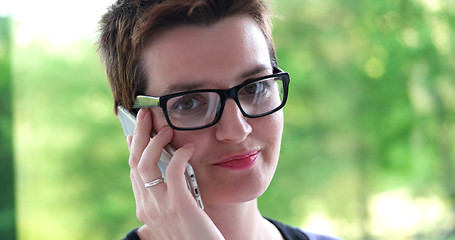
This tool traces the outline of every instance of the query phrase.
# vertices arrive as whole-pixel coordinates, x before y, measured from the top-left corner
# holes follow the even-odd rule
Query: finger
[[[169,193],[173,199],[183,199],[187,198],[191,199],[196,204],[191,194],[187,189],[187,184],[184,175],[187,165],[193,153],[194,149],[193,144],[187,144],[180,148],[175,152],[174,156],[168,166],[166,173],[168,181],[167,187]]]
[[[134,133],[130,149],[130,156],[129,163],[131,168],[136,167],[140,159],[141,159],[142,153],[150,140],[150,132],[152,127],[152,123],[150,110],[145,108],[141,108],[137,116],[137,122]]]
[[[136,207],[138,208],[142,208],[142,201],[139,201],[143,198],[142,197],[140,186],[138,186],[137,180],[135,175],[136,175],[133,170],[131,170],[130,175],[130,177],[132,185],[134,197],[136,201]]]
[[[131,135],[127,135],[126,138],[127,143],[128,147],[128,150],[131,151],[131,147],[132,141],[133,136]]]
[[[150,193],[144,193],[144,187],[141,180],[139,179],[138,181],[139,175],[138,177],[137,171],[132,170],[130,174],[131,181],[132,183],[134,196],[136,204],[136,215],[139,220],[144,224],[147,220],[147,213],[145,210],[145,204],[147,204],[147,195]]]
[[[138,171],[143,182],[146,183],[157,179],[162,176],[161,172],[157,164],[160,159],[163,149],[169,143],[172,138],[173,132],[169,127],[165,127],[151,140],[143,152],[142,157],[137,167]],[[152,187],[155,189],[160,185],[165,185],[163,184],[159,184]],[[151,190],[153,188],[148,188]]]

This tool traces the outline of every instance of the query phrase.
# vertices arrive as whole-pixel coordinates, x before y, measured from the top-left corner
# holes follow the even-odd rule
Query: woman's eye
[[[251,94],[253,95],[258,94],[265,93],[268,91],[269,85],[268,81],[259,81],[261,82],[256,82],[245,86],[242,91],[243,94]]]
[[[174,106],[173,109],[180,110],[190,110],[199,106],[200,104],[200,102],[196,99],[195,98],[183,97],[177,102],[172,106]]]
[[[258,91],[259,85],[258,87],[258,83],[254,83],[256,84],[251,84],[246,86],[244,90],[246,91],[244,92],[250,94],[254,94]]]

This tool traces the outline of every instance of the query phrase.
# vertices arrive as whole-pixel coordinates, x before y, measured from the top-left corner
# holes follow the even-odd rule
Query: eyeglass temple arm
[[[148,96],[142,95],[138,95],[135,100],[133,107],[135,108],[148,107],[154,107],[159,106],[159,98],[157,97]]]
[[[280,73],[284,72],[281,68],[277,67],[273,67],[273,73],[275,74],[276,73]]]

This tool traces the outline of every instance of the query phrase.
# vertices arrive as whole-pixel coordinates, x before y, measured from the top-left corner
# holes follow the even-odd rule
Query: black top
[[[278,229],[285,240],[311,240],[301,229],[287,225],[278,221],[269,218],[265,218],[269,221],[274,225],[275,225],[277,229]]]
[[[269,221],[279,230],[285,240],[341,240],[341,239],[328,236],[321,235],[307,232],[305,232],[299,228],[293,227],[272,219],[268,218],[265,218]],[[137,228],[136,228],[129,232],[123,240],[140,240],[140,239],[137,233]]]

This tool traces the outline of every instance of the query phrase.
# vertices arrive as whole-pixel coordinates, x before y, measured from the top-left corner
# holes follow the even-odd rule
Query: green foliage
[[[15,86],[17,140],[16,149],[18,174],[20,239],[84,239],[91,235],[90,239],[118,239],[126,232],[138,224],[135,218],[134,201],[130,187],[127,149],[123,135],[112,108],[111,97],[103,69],[97,57],[93,44],[85,42],[73,47],[71,52],[57,53],[48,52],[37,44],[16,51],[15,68],[16,75]]]
[[[2,173],[0,176],[0,188],[2,192],[0,196],[0,237],[12,239],[15,238],[15,228],[14,183],[13,159],[12,132],[12,95],[11,97],[12,82],[10,50],[11,39],[10,28],[10,21],[9,17],[4,17],[0,16],[0,93],[1,97],[0,106],[0,166]]]
[[[454,39],[455,7],[453,3],[443,4],[439,1],[415,1],[393,0],[365,2],[301,0],[277,0],[274,35],[280,67],[291,73],[291,89],[289,102],[285,108],[285,126],[279,167],[269,189],[260,199],[261,214],[303,227],[317,213],[329,218],[332,230],[346,239],[425,239],[439,239],[454,226],[445,220],[454,216],[455,188],[453,175],[455,163],[455,80],[455,43]],[[39,43],[16,49],[14,56],[14,81],[15,150],[17,174],[19,239],[117,239],[134,227],[140,226],[135,216],[133,195],[130,187],[127,149],[120,125],[114,116],[108,84],[92,42],[80,42],[61,51],[53,51]],[[424,213],[409,229],[386,232],[381,224],[377,224],[376,202],[383,193],[406,191],[410,204],[425,202],[430,198],[432,204],[442,202],[444,213],[435,221],[426,220]],[[404,215],[398,211],[391,221]]]

